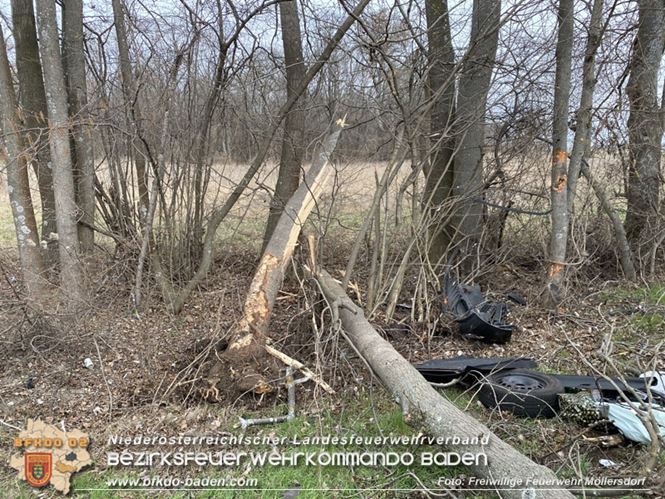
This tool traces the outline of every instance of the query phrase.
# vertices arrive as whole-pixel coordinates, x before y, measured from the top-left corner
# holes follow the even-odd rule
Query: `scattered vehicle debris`
[[[634,408],[628,404],[619,402],[609,402],[605,400],[595,400],[586,392],[579,392],[574,394],[561,394],[559,402],[562,409],[558,415],[584,425],[596,425],[603,422],[616,429],[625,439],[644,444],[651,444],[651,437],[647,429]],[[665,407],[658,405],[652,404],[650,408],[659,429],[660,434],[665,438]]]
[[[450,359],[438,359],[416,364],[415,367],[428,382],[439,384],[450,384],[456,381],[467,387],[479,384],[478,399],[486,408],[505,410],[519,416],[534,417],[550,417],[559,416],[582,425],[602,427],[603,422],[607,422],[607,428],[614,427],[627,439],[645,444],[651,441],[649,433],[634,409],[628,404],[618,401],[621,393],[643,406],[648,400],[648,391],[653,402],[649,405],[662,433],[665,437],[665,372],[648,372],[637,378],[609,379],[593,376],[583,376],[542,373],[530,369],[538,367],[533,359],[520,357],[506,358],[477,358],[464,356]]]
[[[511,412],[516,415],[531,417],[552,417],[557,414],[559,407],[559,394],[564,393],[564,388],[560,381],[555,377],[535,371],[519,369],[508,369],[489,375],[482,383],[477,397],[487,408],[497,408]]]
[[[651,444],[651,437],[647,429],[635,410],[627,404],[616,402],[605,403],[607,407],[609,421],[614,425],[625,438],[643,444]],[[657,424],[659,433],[661,437],[665,437],[665,407],[655,405],[651,404],[651,413]]]
[[[504,303],[488,301],[483,295],[478,285],[469,285],[460,283],[447,272],[444,277],[444,298],[447,308],[453,316],[455,321],[459,324],[459,331],[466,339],[474,339],[494,343],[505,343],[511,340],[513,325],[506,323],[508,308]]]
[[[558,415],[563,419],[572,421],[582,426],[593,426],[598,425],[603,422],[609,422],[606,408],[601,405],[598,397],[602,397],[598,391],[591,392],[584,390],[574,393],[563,393],[559,395],[559,404],[560,410]]]
[[[423,376],[428,381],[436,383],[448,383],[456,379],[464,379],[470,374],[477,373],[470,381],[474,384],[480,379],[492,373],[507,369],[525,369],[537,367],[537,363],[532,359],[523,357],[501,358],[477,358],[465,356],[448,359],[437,359],[417,364],[414,366]]]
[[[239,417],[239,422],[243,432],[251,426],[256,425],[280,423],[287,421],[292,421],[295,417],[295,386],[298,382],[293,378],[293,368],[290,366],[286,368],[285,386],[287,387],[288,407],[288,415],[254,419],[246,419],[242,417]]]
[[[611,381],[600,377],[553,374],[563,385],[567,392],[590,391],[598,390],[604,399],[613,399],[619,396],[619,391],[631,393],[631,390],[639,392],[645,392],[646,386],[645,381],[650,382],[649,386],[652,391],[656,392],[656,379],[651,377],[645,378],[625,378],[626,383],[619,379],[612,379]]]
[[[650,385],[651,391],[655,392],[664,397],[665,397],[665,371],[649,371],[639,375],[640,378],[652,378]]]

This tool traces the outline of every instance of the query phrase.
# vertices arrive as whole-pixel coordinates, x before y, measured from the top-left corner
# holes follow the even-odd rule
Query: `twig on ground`
[[[324,389],[328,394],[335,394],[335,390],[326,383],[318,376],[306,367],[300,362],[277,350],[269,345],[264,346],[266,352],[285,363],[287,365],[302,372],[302,373]]]
[[[113,397],[108,380],[106,376],[105,371],[103,366],[103,362],[100,350],[97,341],[93,336],[93,341],[96,349],[100,365],[100,370],[107,389],[109,400],[109,407],[108,412],[110,421],[112,420],[113,406]]]

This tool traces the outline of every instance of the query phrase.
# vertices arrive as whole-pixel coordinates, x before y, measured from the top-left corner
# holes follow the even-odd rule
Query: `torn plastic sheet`
[[[639,443],[646,444],[651,443],[651,438],[644,424],[633,409],[623,404],[615,403],[608,403],[608,418],[613,425],[620,431],[625,438]],[[652,406],[652,413],[658,425],[658,430],[661,436],[665,438],[665,410],[659,406],[658,408]]]

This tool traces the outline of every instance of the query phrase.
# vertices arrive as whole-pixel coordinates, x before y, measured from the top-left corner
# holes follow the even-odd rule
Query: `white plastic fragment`
[[[621,404],[613,402],[608,404],[609,411],[608,418],[624,437],[628,439],[639,443],[646,444],[651,443],[651,438],[648,431],[636,413],[631,407]],[[657,431],[665,438],[665,411],[658,406],[652,406],[652,413],[658,426]]]
[[[639,375],[640,378],[655,378],[655,382],[650,387],[651,390],[665,396],[665,371],[649,371]]]

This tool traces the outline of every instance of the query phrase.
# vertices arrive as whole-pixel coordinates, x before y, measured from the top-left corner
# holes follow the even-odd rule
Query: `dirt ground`
[[[233,425],[240,414],[272,414],[284,403],[285,395],[230,401],[223,405],[206,403],[187,391],[197,373],[183,377],[183,370],[208,344],[224,337],[237,318],[257,259],[254,255],[232,251],[219,254],[212,274],[179,317],[168,316],[156,292],[149,296],[146,308],[139,313],[133,312],[122,262],[109,262],[104,256],[88,265],[94,277],[89,307],[73,322],[65,317],[42,318],[25,310],[14,294],[12,278],[16,271],[10,258],[3,258],[4,276],[0,282],[2,367],[0,371],[0,431],[1,443],[0,484],[15,491],[15,472],[6,465],[11,451],[11,439],[28,418],[40,418],[49,423],[85,430],[93,437],[92,460],[103,464],[107,438],[112,434],[205,432]],[[596,353],[611,331],[614,342],[612,357],[625,372],[640,371],[665,339],[663,320],[665,287],[632,288],[616,283],[595,284],[592,278],[586,288],[570,290],[571,298],[559,315],[551,315],[540,307],[538,300],[542,280],[538,269],[507,266],[483,287],[499,297],[509,290],[517,290],[527,298],[527,306],[511,305],[510,320],[517,326],[511,342],[501,346],[466,341],[455,334],[453,323],[444,316],[434,330],[427,324],[410,323],[407,310],[399,309],[395,320],[387,324],[379,312],[372,322],[408,360],[412,362],[463,355],[484,356],[530,356],[546,371],[585,374],[591,372],[583,357],[600,369],[609,369]],[[605,449],[596,432],[559,420],[525,420],[483,409],[470,395],[452,389],[443,392],[538,462],[546,464],[556,471],[571,470],[596,476],[642,476],[649,449],[629,443]],[[297,280],[290,277],[280,294],[270,328],[278,349],[320,371],[324,379],[336,388],[338,395],[330,398],[309,383],[299,386],[300,414],[320,411],[323,404],[341,411],[358,396],[358,388],[376,385],[350,347],[330,328],[318,329],[319,341],[315,341],[309,304],[322,309],[313,291],[303,297]],[[652,484],[660,481],[664,462],[662,454],[649,480]],[[618,464],[613,469],[602,468],[598,459],[609,459]],[[655,359],[656,367],[665,370],[665,358]],[[103,465],[97,465],[91,473],[103,473]]]

